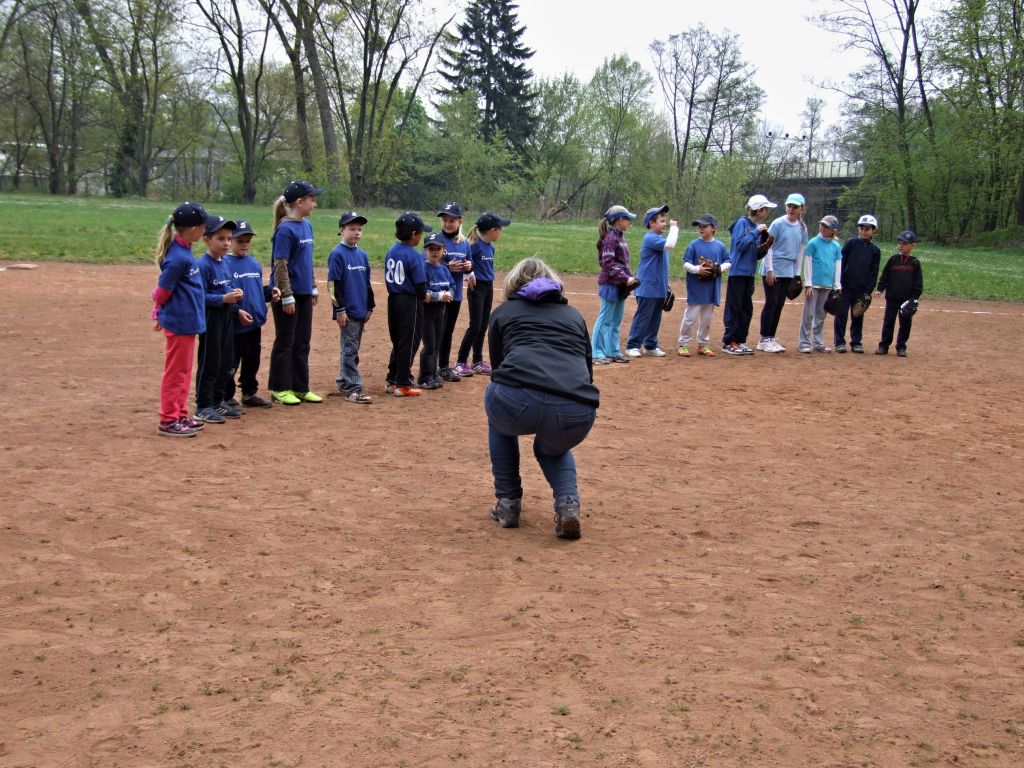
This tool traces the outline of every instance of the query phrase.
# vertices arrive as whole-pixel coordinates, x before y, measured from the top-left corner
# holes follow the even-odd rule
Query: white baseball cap
[[[877,219],[873,216],[869,214],[864,214],[866,215],[861,216],[857,223],[858,226],[869,226],[878,229],[878,224]]]
[[[747,203],[747,208],[753,211],[759,210],[763,208],[774,208],[778,206],[767,199],[766,196],[758,194],[750,197]]]

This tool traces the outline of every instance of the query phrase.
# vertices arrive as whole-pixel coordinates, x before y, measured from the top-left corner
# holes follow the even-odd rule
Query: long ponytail
[[[599,238],[596,245],[599,253],[600,254],[602,242],[607,235],[609,230],[609,224],[606,217],[602,216],[599,222]]]
[[[160,229],[155,250],[155,262],[158,267],[162,267],[163,260],[167,253],[173,239],[173,227],[172,218],[169,217],[164,226]]]
[[[274,220],[273,231],[276,231],[280,223],[289,213],[289,207],[282,195],[275,200],[272,208]]]
[[[471,245],[475,244],[480,238],[477,226],[474,225],[471,229],[466,238]]]

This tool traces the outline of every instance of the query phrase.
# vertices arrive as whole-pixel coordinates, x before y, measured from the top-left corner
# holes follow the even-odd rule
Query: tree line
[[[614,201],[637,207],[663,199],[681,211],[733,211],[743,196],[804,173],[818,160],[856,160],[865,176],[851,196],[869,196],[910,226],[938,239],[955,239],[990,230],[1024,226],[1023,0],[953,0],[924,20],[920,0],[836,0],[815,20],[838,44],[863,52],[865,64],[842,82],[819,84],[843,94],[841,120],[826,130],[821,99],[809,98],[793,137],[766,123],[761,115],[765,95],[735,33],[699,25],[651,42],[648,62],[612,54],[589,76],[534,77],[514,1],[472,0],[461,18],[439,16],[430,0],[0,0],[0,95],[9,107],[0,114],[0,180],[5,188],[40,187],[51,193],[183,198],[250,203],[269,201],[291,177],[308,176],[327,186],[329,204],[426,208],[453,197],[470,208],[497,207],[538,218],[594,216]]]

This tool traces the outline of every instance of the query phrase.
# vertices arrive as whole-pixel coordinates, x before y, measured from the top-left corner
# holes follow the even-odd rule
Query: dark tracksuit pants
[[[387,307],[389,336],[392,344],[392,351],[390,355],[387,374],[387,383],[404,387],[413,386],[412,364],[419,332],[417,325],[421,313],[419,305],[423,303],[415,294],[397,293],[389,293]]]
[[[233,361],[233,318],[230,306],[219,308],[207,308],[206,313],[207,331],[199,335],[198,358],[196,377],[196,408],[201,409],[218,405],[226,399],[225,394],[227,384],[231,377],[231,368]]]
[[[273,392],[288,391],[304,393],[309,391],[309,372],[308,361],[312,331],[313,311],[313,297],[309,295],[295,296],[295,313],[290,315],[284,312],[279,301],[272,305],[276,334],[271,354],[268,387]]]
[[[469,324],[459,348],[457,362],[469,362],[468,354],[472,351],[472,364],[483,362],[483,347],[493,299],[493,281],[478,281],[475,289],[467,289]]]
[[[235,375],[239,375],[238,384],[243,397],[254,395],[258,392],[258,383],[256,377],[260,367],[261,359],[261,342],[262,330],[260,326],[251,330],[234,334],[233,347],[233,367],[225,389],[225,400],[234,398],[236,391]]]
[[[795,278],[791,277],[780,277],[776,276],[774,285],[768,285],[763,277],[762,282],[765,295],[765,303],[760,316],[760,335],[763,339],[776,337],[783,308],[787,299],[787,290]]]
[[[905,349],[910,336],[912,326],[913,316],[903,317],[899,315],[900,306],[911,297],[907,296],[902,298],[894,299],[886,298],[885,311],[883,319],[881,339],[878,345],[883,349],[888,350],[893,340],[893,335],[897,318],[899,319],[899,330],[896,336],[896,350]]]
[[[659,347],[658,336],[663,312],[664,298],[637,297],[637,309],[634,315],[627,340],[627,349],[638,349],[642,347],[648,350],[652,350]]]
[[[734,342],[740,344],[746,343],[753,312],[752,298],[754,291],[754,276],[734,276],[730,275],[726,282],[726,296],[724,314],[725,331],[723,337],[723,346]]]
[[[440,369],[445,369],[451,367],[450,363],[451,351],[455,326],[460,313],[462,301],[452,301],[445,306],[444,321],[444,325],[438,349],[438,364]]]
[[[438,351],[445,324],[446,310],[450,304],[438,303],[431,303],[423,306],[422,346],[419,361],[419,383],[424,384],[438,375]]]
[[[850,332],[850,344],[862,344],[864,316],[854,317],[850,311],[854,302],[869,291],[863,288],[850,289],[844,286],[841,292],[841,303],[834,319],[834,343],[837,345],[845,343],[847,320],[849,316]]]

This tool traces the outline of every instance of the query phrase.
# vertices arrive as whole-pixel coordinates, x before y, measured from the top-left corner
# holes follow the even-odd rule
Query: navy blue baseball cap
[[[237,225],[235,221],[227,219],[221,216],[211,214],[206,217],[204,235],[210,235],[222,229],[228,229],[233,231],[237,229]]]
[[[238,238],[244,235],[255,235],[255,234],[249,222],[245,220],[238,220],[236,223],[236,227],[232,234],[232,238]]]
[[[428,233],[433,231],[433,228],[425,224],[421,216],[414,212],[408,211],[401,214],[396,220],[396,235],[399,239],[403,239],[417,232],[423,232]]]
[[[512,223],[511,220],[501,218],[498,214],[491,212],[484,212],[477,220],[475,225],[478,231],[482,232],[497,228],[503,228],[508,226]]]
[[[457,218],[463,218],[464,214],[462,209],[458,202],[451,201],[445,203],[437,213],[437,216],[449,216]]]
[[[658,215],[670,212],[668,204],[658,207],[654,207],[648,210],[645,214],[643,220],[645,227],[649,226],[651,220]]]
[[[347,211],[340,216],[338,227],[342,228],[349,224],[353,223],[363,225],[367,224],[367,218],[354,211]]]
[[[319,196],[323,194],[323,189],[314,186],[308,182],[303,180],[294,180],[285,189],[283,195],[286,202],[293,203],[299,198],[307,196]]]
[[[705,226],[709,225],[718,228],[719,224],[718,220],[712,215],[709,213],[700,216],[691,223],[691,226]]]
[[[908,243],[916,243],[916,235],[913,231],[908,229],[900,233],[897,237],[897,241],[902,241]]]
[[[423,243],[424,247],[433,246],[444,248],[446,244],[444,237],[441,232],[433,232],[424,239]]]
[[[172,223],[179,227],[192,227],[205,224],[207,217],[207,213],[201,204],[186,201],[179,205],[174,211],[171,216]]]

